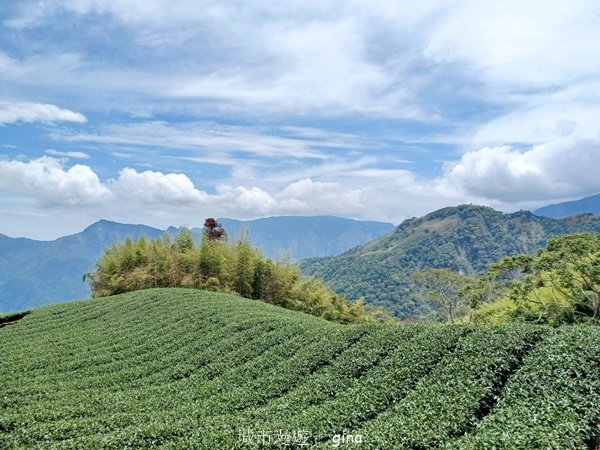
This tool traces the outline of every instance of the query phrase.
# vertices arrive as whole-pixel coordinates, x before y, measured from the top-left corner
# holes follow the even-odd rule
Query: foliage
[[[545,248],[540,249],[536,255],[519,255],[505,258],[492,266],[477,282],[464,290],[464,294],[470,301],[472,307],[479,308],[487,302],[495,300],[496,305],[484,309],[484,313],[475,315],[481,320],[485,320],[488,313],[504,298],[512,301],[510,313],[506,315],[514,320],[531,320],[553,324],[570,323],[578,321],[589,321],[597,323],[600,319],[600,233],[580,233],[575,235],[552,237]]]
[[[366,423],[361,429],[368,438],[371,447],[382,448],[391,448],[395,446],[406,448],[438,448],[452,437],[464,433],[492,408],[506,379],[520,365],[523,358],[539,339],[543,329],[511,327],[482,329],[477,330],[462,339],[454,352],[446,356],[427,376],[423,377],[411,392],[372,421]]]
[[[374,324],[344,326],[305,314],[227,294],[187,289],[150,289],[107,298],[37,308],[16,324],[0,329],[0,448],[214,448],[301,448],[303,441],[315,448],[332,448],[332,436],[345,432],[362,435],[365,448],[540,449],[552,448],[587,449],[599,437],[600,343],[598,327],[578,326],[556,328],[528,325],[485,327]],[[295,445],[276,440],[278,430],[295,436]]]
[[[365,306],[362,301],[351,302],[329,290],[321,280],[301,276],[299,268],[288,260],[273,261],[264,257],[261,251],[252,247],[244,234],[239,241],[228,241],[218,223],[208,220],[201,242],[196,246],[191,231],[182,229],[172,240],[168,234],[150,241],[143,237],[135,241],[128,239],[113,244],[97,262],[95,272],[85,274],[83,279],[89,281],[93,297],[103,297],[143,289],[159,287],[184,287],[226,292],[304,312],[342,323],[352,323],[365,321],[390,320],[388,316],[375,308]]]
[[[222,239],[226,238],[226,233],[224,229],[220,223],[218,223],[216,219],[212,218],[207,218],[204,223],[203,228],[203,232],[210,241],[218,241]]]
[[[443,308],[447,314],[449,322],[453,324],[456,311],[463,303],[463,297],[459,296],[462,290],[473,281],[472,278],[446,269],[442,269],[434,268],[414,273],[412,278],[420,288],[419,295],[434,309]]]
[[[593,327],[563,327],[549,334],[525,359],[522,365],[508,381],[499,400],[492,413],[479,422],[473,432],[448,444],[449,448],[474,450],[484,448],[525,450],[534,448],[583,449],[593,448],[592,443],[597,442],[600,417],[598,402],[600,395],[600,341],[597,330]]]
[[[335,257],[311,258],[301,262],[302,273],[322,278],[337,292],[347,295],[350,299],[364,297],[366,303],[385,307],[399,319],[404,319],[424,316],[431,312],[431,308],[419,294],[418,286],[412,278],[412,274],[430,268],[443,268],[473,276],[481,275],[493,264],[507,256],[532,253],[544,246],[551,236],[587,231],[600,232],[600,218],[589,215],[576,216],[558,220],[536,216],[526,211],[504,214],[490,208],[473,205],[463,205],[436,211],[423,217],[406,220],[391,233],[369,243],[355,248]]]

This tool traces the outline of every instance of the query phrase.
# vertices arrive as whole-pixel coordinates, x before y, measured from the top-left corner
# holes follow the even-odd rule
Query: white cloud
[[[39,213],[48,210],[66,214],[89,214],[96,218],[110,218],[166,225],[186,223],[196,225],[201,215],[231,216],[241,218],[253,218],[262,216],[288,214],[332,214],[360,218],[394,218],[403,213],[385,211],[385,196],[397,190],[398,186],[388,182],[398,174],[392,171],[388,174],[379,173],[383,183],[375,188],[371,187],[362,180],[353,188],[348,188],[342,183],[305,178],[267,189],[257,185],[220,185],[212,195],[196,188],[190,178],[183,174],[148,171],[139,172],[131,168],[123,168],[116,177],[102,182],[90,167],[78,164],[71,167],[66,166],[67,161],[46,156],[30,161],[0,160],[0,193],[5,199],[12,198],[21,203],[21,212],[26,212],[29,204]],[[380,190],[381,186],[387,186],[387,190]]]
[[[486,102],[507,104],[518,95],[549,95],[548,88],[560,88],[589,79],[597,79],[600,67],[595,44],[600,41],[599,8],[595,0],[549,0],[481,2],[436,0],[415,2],[309,1],[267,2],[249,4],[245,2],[186,1],[150,0],[141,3],[133,0],[56,0],[43,7],[36,2],[23,1],[18,14],[5,23],[19,28],[51,26],[58,20],[78,20],[93,13],[112,26],[125,30],[131,45],[100,66],[92,54],[61,53],[43,56],[29,53],[18,61],[0,53],[0,77],[8,77],[12,83],[55,87],[62,84],[76,89],[87,104],[111,99],[113,104],[127,111],[139,110],[151,115],[176,103],[190,115],[204,109],[247,116],[274,114],[360,115],[433,121],[443,117],[446,98],[436,99],[431,92],[471,101],[474,94]],[[123,92],[127,92],[128,102],[123,102]]]
[[[600,60],[597,56],[596,44],[600,39],[599,15],[600,9],[595,0],[532,0],[525,2],[518,0],[507,0],[502,2],[484,1],[476,2],[464,1],[456,2],[447,16],[437,24],[430,36],[429,43],[424,52],[426,56],[437,63],[467,63],[466,71],[486,82],[507,86],[536,86],[540,88],[561,85],[596,75],[600,70]]]
[[[102,181],[90,167],[77,164],[67,168],[67,159],[60,160],[46,156],[26,162],[15,160],[0,160],[0,193],[4,199],[19,203],[20,214],[10,220],[31,220],[31,215],[51,211],[66,217],[76,214],[73,220],[80,224],[82,216],[90,217],[88,221],[105,218],[127,222],[140,222],[163,227],[174,224],[196,226],[204,216],[226,216],[246,219],[264,216],[294,214],[305,215],[330,214],[361,219],[377,219],[395,222],[445,206],[468,202],[491,205],[506,210],[514,210],[524,206],[542,206],[548,200],[589,194],[600,190],[596,168],[600,167],[600,141],[563,141],[534,146],[524,151],[506,146],[482,149],[464,154],[461,159],[447,164],[443,174],[436,178],[421,178],[407,170],[361,167],[336,176],[325,170],[320,178],[304,178],[276,183],[254,179],[238,185],[233,179],[227,184],[219,185],[214,193],[208,193],[197,188],[193,181],[185,174],[150,171],[139,172],[132,168],[123,168],[115,177]]]
[[[418,84],[409,72],[402,70],[410,56],[393,48],[379,49],[372,42],[374,32],[388,34],[404,25],[417,27],[415,17],[425,14],[422,8],[373,7],[358,2],[342,7],[336,2],[294,2],[247,5],[238,1],[223,5],[213,2],[188,2],[148,1],[143,3],[124,1],[79,0],[66,2],[55,1],[52,8],[37,9],[23,5],[22,16],[11,22],[24,28],[52,24],[64,11],[80,15],[97,14],[105,20],[126,28],[129,40],[133,35],[132,49],[136,47],[132,60],[145,55],[138,65],[96,63],[93,55],[74,55],[76,64],[56,66],[59,54],[46,59],[27,55],[18,61],[5,57],[13,69],[4,76],[19,84],[48,85],[66,84],[83,92],[89,105],[97,96],[106,101],[107,94],[122,102],[121,92],[158,100],[166,98],[185,104],[205,103],[213,110],[242,112],[246,114],[278,113],[339,115],[356,114],[427,119],[430,113],[421,110],[413,91]],[[143,109],[152,114],[152,107],[142,104],[122,105],[127,110]],[[153,61],[151,74],[141,66],[148,61]],[[414,35],[403,31],[402,38]],[[163,71],[156,67],[169,67]]]
[[[0,52],[0,80],[15,98],[39,98],[58,105],[61,97],[111,120],[121,112],[136,117],[128,123],[95,124],[77,131],[54,127],[49,137],[61,142],[91,142],[107,153],[128,159],[128,167],[102,166],[102,173],[113,169],[115,178],[101,181],[90,166],[68,166],[68,161],[48,159],[44,162],[2,161],[11,171],[15,186],[1,185],[3,191],[48,205],[48,197],[70,204],[95,205],[107,216],[134,214],[169,225],[179,220],[196,225],[199,211],[250,218],[259,215],[325,213],[396,221],[450,204],[471,201],[513,209],[534,203],[586,195],[600,190],[596,178],[599,171],[600,61],[596,47],[600,40],[599,7],[595,0],[459,1],[430,0],[415,2],[315,0],[259,3],[206,1],[130,0],[21,1],[12,11],[22,11],[2,24],[12,28],[5,38],[24,43],[18,54]],[[0,123],[86,121],[83,115],[50,104],[0,103]],[[96,26],[81,30],[76,46],[55,43],[55,25],[93,19]],[[100,195],[69,193],[58,181],[85,178]],[[115,34],[98,43],[95,33],[106,26]],[[84,153],[53,150],[49,155],[76,158]],[[47,168],[29,173],[18,164]],[[402,170],[409,154],[415,171]],[[406,148],[414,143],[424,144],[412,154]],[[442,169],[434,166],[444,159],[453,159]],[[125,36],[130,45],[124,47],[118,43]],[[418,126],[406,118],[427,121]],[[46,181],[30,187],[33,178]],[[152,171],[137,171],[149,163]]]
[[[43,207],[58,209],[76,207],[100,207],[110,212],[129,206],[142,208],[159,206],[164,208],[197,207],[207,202],[210,198],[207,194],[196,189],[193,183],[185,174],[165,173],[149,171],[139,172],[131,168],[125,168],[120,171],[117,177],[103,182],[89,166],[77,164],[67,169],[65,159],[58,159],[47,156],[43,157],[25,162],[24,161],[0,159],[0,194],[23,199]]]
[[[56,122],[69,122],[84,123],[88,121],[83,114],[66,109],[60,108],[51,104],[0,101],[0,125],[21,122],[31,123],[36,122],[43,122],[47,123]]]
[[[108,188],[101,183],[98,177],[90,167],[77,164],[65,170],[63,161],[50,157],[43,157],[27,162],[12,160],[0,160],[0,193],[33,199],[39,204],[43,206],[70,207],[75,206],[91,206],[103,204],[111,199],[112,195]]]
[[[494,146],[513,143],[524,144],[535,144],[566,139],[576,140],[600,138],[600,130],[597,125],[600,118],[600,105],[589,101],[571,101],[563,103],[545,102],[540,105],[527,105],[512,111],[475,128],[466,139],[469,146],[476,148],[486,146]],[[590,97],[595,94],[590,93]]]
[[[222,185],[217,187],[217,195],[211,196],[208,207],[241,217],[258,217],[271,214],[278,209],[278,202],[266,191],[256,186],[249,188],[240,186],[236,187]]]
[[[355,189],[346,187],[336,182],[326,182],[314,181],[311,179],[303,179],[288,185],[281,193],[279,197],[283,205],[295,209],[297,213],[312,214],[334,214],[349,215],[364,214],[364,209],[368,205],[369,187]]]
[[[332,18],[306,23],[270,22],[262,34],[254,37],[262,49],[260,57],[263,62],[260,66],[251,65],[182,78],[168,91],[169,95],[184,99],[215,99],[227,102],[232,107],[250,108],[268,112],[286,110],[298,115],[313,112],[329,115],[355,113],[410,118],[423,118],[424,114],[413,100],[413,96],[406,85],[399,85],[384,65],[370,60],[366,47],[364,32],[356,18]]]
[[[82,159],[90,159],[90,155],[86,153],[78,151],[62,151],[51,149],[49,149],[44,152],[49,155],[69,158]]]
[[[135,170],[130,168],[123,168],[115,180],[109,180],[107,185],[116,197],[127,203],[137,203],[150,206],[159,205],[177,207],[181,205],[198,205],[207,199],[207,194],[197,190],[191,180],[185,174],[164,174],[160,172],[146,171],[139,173]]]
[[[301,127],[288,128],[223,125],[213,122],[191,122],[172,124],[162,121],[149,121],[106,126],[94,133],[74,133],[56,129],[51,136],[56,139],[78,142],[105,143],[151,147],[165,147],[202,152],[195,157],[214,158],[220,155],[228,155],[235,152],[265,157],[302,159],[303,158],[326,159],[324,150],[332,148],[355,149],[364,149],[372,145],[367,140],[356,135],[336,133],[329,133],[323,130],[317,136],[315,130],[311,128],[306,129],[315,136],[305,136]]]
[[[466,193],[483,199],[508,203],[515,203],[540,200],[547,200],[588,195],[600,191],[600,180],[598,176],[600,165],[600,140],[587,140],[577,141],[563,139],[534,146],[524,151],[507,146],[486,148],[464,154],[460,161],[447,164],[444,175],[439,181],[441,187],[462,189]]]

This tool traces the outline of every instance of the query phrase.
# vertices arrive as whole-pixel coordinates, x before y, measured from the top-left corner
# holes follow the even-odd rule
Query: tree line
[[[285,257],[275,261],[265,257],[261,250],[254,248],[250,243],[247,233],[242,233],[240,240],[229,240],[225,231],[215,219],[210,218],[205,221],[203,232],[199,243],[195,242],[192,232],[188,229],[182,229],[173,237],[168,234],[153,240],[142,237],[135,241],[129,238],[122,242],[116,242],[106,250],[96,263],[95,271],[84,274],[84,280],[89,282],[93,297],[103,297],[147,288],[170,287],[194,288],[230,293],[322,317],[328,320],[344,323],[353,323],[388,320],[389,316],[383,310],[365,305],[363,300],[352,302],[330,290],[321,279],[302,276],[299,267]]]
[[[555,325],[578,323],[600,324],[600,233],[579,233],[571,235],[556,236],[549,239],[546,246],[533,255],[523,254],[507,257],[490,266],[488,270],[476,279],[444,269],[428,269],[413,275],[413,279],[420,288],[419,294],[433,309],[445,311],[450,322],[455,319],[457,311],[466,320],[482,323],[517,322],[531,322]]]

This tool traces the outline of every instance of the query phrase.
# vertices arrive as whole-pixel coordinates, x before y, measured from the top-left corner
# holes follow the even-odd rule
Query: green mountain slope
[[[308,259],[300,262],[304,273],[324,278],[336,292],[345,294],[352,299],[365,296],[367,303],[384,306],[401,319],[428,313],[429,308],[415,296],[415,286],[411,279],[412,273],[431,267],[441,267],[476,275],[504,256],[532,252],[542,247],[550,236],[585,231],[600,232],[600,218],[587,214],[558,220],[536,216],[526,211],[504,214],[487,207],[464,205],[438,210],[420,218],[406,220],[392,232],[370,243],[356,247],[341,255],[333,257]]]
[[[534,211],[534,214],[547,217],[560,218],[575,214],[589,213],[597,215],[600,215],[600,194],[595,195],[572,201],[549,205],[538,209]]]
[[[531,326],[474,328],[441,326],[344,326],[258,302],[228,295],[181,289],[154,289],[102,299],[47,306],[35,310],[16,323],[0,329],[0,448],[146,448],[150,447],[226,449],[237,448],[327,448],[359,439],[366,448],[486,448],[511,449],[562,448],[586,449],[598,436],[596,425],[600,417],[596,399],[600,396],[600,335],[596,327],[564,327],[559,329]]]

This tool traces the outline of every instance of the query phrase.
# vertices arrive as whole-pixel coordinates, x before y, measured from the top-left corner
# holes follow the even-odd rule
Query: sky
[[[488,205],[507,213],[600,193],[600,4],[595,0],[347,1],[49,0],[0,0],[0,233],[46,240],[78,231],[100,219],[157,226],[200,226],[206,217],[256,218],[277,215],[332,215],[397,223],[442,207],[468,203]]]

